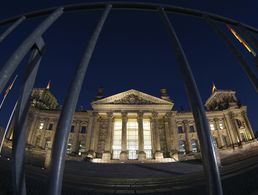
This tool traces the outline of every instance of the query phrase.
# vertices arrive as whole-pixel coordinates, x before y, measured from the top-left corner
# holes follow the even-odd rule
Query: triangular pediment
[[[127,91],[126,91],[115,95],[104,98],[103,99],[92,102],[92,105],[97,104],[112,104],[119,105],[123,104],[128,105],[173,105],[173,103],[169,101],[164,100],[160,98],[155,97],[145,93],[132,89]]]

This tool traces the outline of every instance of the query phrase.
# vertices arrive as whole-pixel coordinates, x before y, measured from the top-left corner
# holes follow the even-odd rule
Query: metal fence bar
[[[30,34],[16,50],[11,56],[3,67],[0,72],[0,93],[2,92],[11,76],[14,72],[23,58],[29,51],[35,43],[41,36],[59,17],[63,12],[63,8],[61,7],[56,10],[50,15]]]
[[[258,79],[255,74],[249,66],[249,65],[242,54],[241,53],[233,44],[229,38],[226,35],[219,27],[215,21],[213,21],[206,16],[206,19],[209,25],[216,31],[221,38],[225,41],[233,55],[234,55],[239,62],[243,70],[244,70],[250,81],[253,85],[256,91],[257,93],[258,91]]]
[[[161,16],[167,29],[171,39],[172,45],[176,55],[176,57],[180,67],[181,75],[183,79],[187,94],[189,103],[193,112],[195,122],[197,129],[198,137],[200,142],[200,146],[202,155],[204,168],[207,178],[209,194],[212,195],[221,195],[223,194],[218,166],[216,156],[214,145],[212,143],[210,131],[207,120],[202,101],[192,72],[186,56],[184,51],[179,40],[175,31],[168,17],[163,8],[160,9]]]
[[[27,18],[24,16],[22,16],[14,23],[4,32],[0,35],[0,43],[12,32],[16,29],[14,28],[16,28]]]
[[[113,5],[107,5],[93,33],[79,65],[77,66],[75,74],[72,79],[72,81],[69,87],[68,93],[65,100],[63,108],[61,112],[57,127],[55,134],[54,139],[51,155],[50,169],[49,173],[48,194],[51,195],[61,195],[64,166],[64,158],[66,153],[67,141],[69,134],[71,126],[72,119],[76,106],[85,76],[87,69],[89,63],[101,31],[107,17]]]
[[[13,157],[12,166],[13,176],[12,174],[13,186],[14,194],[19,195],[26,195],[25,173],[24,172],[25,148],[26,136],[26,132],[27,114],[29,109],[30,103],[30,98],[32,90],[36,77],[41,59],[43,47],[44,47],[44,42],[42,38],[36,42],[36,47],[33,48],[31,56],[25,74],[21,88],[21,92],[18,101],[17,108],[15,112],[15,119],[14,125],[15,123],[13,134],[13,139],[12,155]]]
[[[256,55],[254,58],[254,62],[255,62],[257,69],[258,67],[258,41],[254,35],[245,27],[241,24],[240,24],[237,26],[240,32],[246,37],[249,42],[250,43],[254,46]]]
[[[215,14],[194,9],[179,7],[180,6],[164,5],[163,3],[162,7],[164,7],[167,13],[174,13],[203,18],[203,15],[207,15],[214,20],[225,23],[230,24],[236,25],[240,23],[241,22],[226,17]],[[130,1],[124,2],[116,1],[111,3],[113,8],[114,9],[118,9],[125,10],[123,9],[132,10],[137,10],[152,11],[156,12],[157,8],[160,7],[160,4],[154,3],[132,2],[128,2]],[[65,11],[65,12],[84,11],[101,10],[105,8],[106,3],[104,2],[98,2],[94,3],[85,3],[71,4],[65,5],[63,6]],[[38,10],[22,14],[28,19],[47,15],[54,11],[57,7],[52,7],[46,9]],[[21,15],[17,16],[16,16],[2,20],[0,20],[0,26],[3,25],[12,23],[16,21],[20,16]],[[258,29],[252,26],[245,24],[242,23],[246,28],[253,32],[258,33]]]
[[[258,48],[258,41],[254,35],[253,36],[252,32],[249,31],[246,27],[241,24],[237,25],[237,27],[242,34],[243,32],[243,34],[249,41],[250,42],[254,45],[257,50]]]

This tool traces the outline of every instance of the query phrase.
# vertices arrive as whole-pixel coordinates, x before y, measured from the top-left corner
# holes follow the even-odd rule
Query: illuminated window
[[[67,154],[71,154],[72,152],[72,141],[70,138],[69,141],[67,145],[67,149],[66,152]]]
[[[220,122],[219,124],[219,128],[220,130],[224,129],[224,125],[223,122]]]
[[[151,139],[151,135],[150,120],[148,119],[144,119],[143,122],[144,138],[144,150],[146,154],[146,158],[148,159],[152,158],[152,150]]]
[[[44,123],[42,121],[39,126],[39,129],[43,129],[44,125]]]
[[[198,152],[198,141],[196,140],[191,140],[192,152]]]
[[[78,156],[79,155],[80,156],[85,153],[86,153],[85,141],[80,141],[79,148]]]
[[[121,145],[122,129],[122,120],[120,119],[115,119],[114,126],[113,137],[113,141],[112,150],[113,150],[112,154],[112,158],[115,159],[119,159],[121,150]]]
[[[185,154],[186,153],[185,146],[185,141],[181,140],[179,140],[179,154]]]
[[[138,123],[136,119],[128,119],[127,126],[127,143],[128,155],[128,159],[137,159],[138,142]]]
[[[213,123],[210,123],[210,128],[211,130],[215,130],[215,127]]]

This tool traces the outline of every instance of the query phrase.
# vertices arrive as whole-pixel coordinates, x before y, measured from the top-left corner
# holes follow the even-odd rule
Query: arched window
[[[222,134],[222,139],[225,146],[229,146],[229,144],[227,136],[223,135]]]
[[[186,153],[185,146],[185,141],[181,140],[179,140],[179,154],[185,154]]]
[[[192,139],[194,140],[191,140],[192,152],[198,152],[199,151],[198,142],[196,139]]]

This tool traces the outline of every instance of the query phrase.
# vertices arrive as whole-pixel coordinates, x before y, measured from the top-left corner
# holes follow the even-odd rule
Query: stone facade
[[[91,104],[92,110],[86,110],[76,111],[74,115],[71,130],[68,141],[67,152],[67,158],[72,157],[76,157],[76,159],[83,159],[87,156],[97,162],[110,162],[131,160],[150,161],[175,161],[187,159],[200,158],[200,153],[199,142],[192,112],[178,111],[173,110],[174,103],[171,101],[165,89],[161,89],[161,97],[158,98],[136,90],[130,90],[108,97],[104,97],[103,93],[103,89],[99,89],[96,99]],[[212,94],[205,104],[207,117],[209,122],[212,138],[215,146],[219,151],[228,148],[240,148],[246,143],[254,140],[254,135],[249,121],[247,115],[247,107],[239,104],[234,91],[213,90]],[[29,112],[27,126],[27,143],[30,148],[41,150],[46,152],[46,156],[50,156],[49,152],[52,146],[53,139],[60,112],[60,108],[56,99],[51,93],[49,88],[34,89],[32,96],[32,104]],[[12,140],[12,133],[9,131],[7,138]]]

